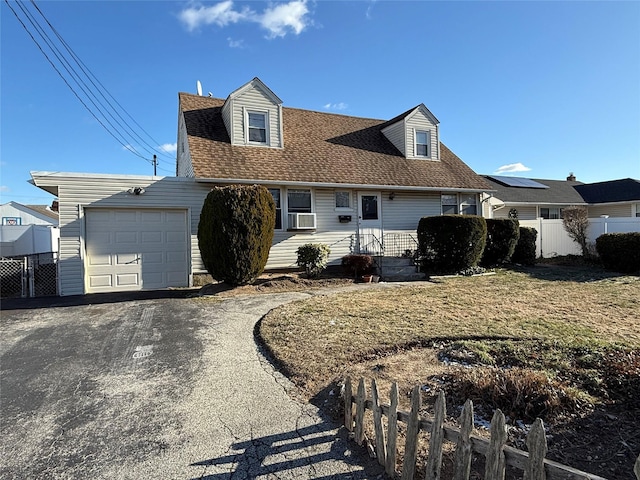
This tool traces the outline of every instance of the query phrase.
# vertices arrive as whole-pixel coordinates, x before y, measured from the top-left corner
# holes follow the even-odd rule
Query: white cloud
[[[9,192],[11,190],[8,186],[2,185],[0,185],[0,192]]]
[[[371,0],[367,8],[365,15],[368,20],[372,19],[372,13],[373,7],[375,4],[377,0]]]
[[[180,11],[179,18],[190,32],[204,25],[210,25],[214,24],[221,27],[240,22],[251,22],[259,24],[268,31],[267,38],[283,37],[288,33],[300,34],[306,27],[312,23],[308,16],[309,10],[307,6],[307,0],[293,0],[287,3],[283,3],[266,8],[261,14],[247,7],[240,9],[235,9],[232,0],[226,0],[211,6],[195,5]],[[239,47],[239,45],[231,45],[231,41],[228,37],[231,47]]]
[[[240,48],[240,49],[244,48],[244,40],[234,40],[230,37],[227,38],[227,39],[229,47],[234,48]]]
[[[341,102],[337,103],[328,103],[324,105],[324,108],[328,110],[344,110],[348,108],[348,104]]]
[[[518,163],[508,164],[502,166],[497,169],[494,173],[495,174],[509,173],[520,172],[530,171],[532,169],[519,162]]]
[[[202,25],[207,25],[214,24],[223,27],[231,23],[236,23],[254,15],[252,11],[246,7],[240,11],[233,10],[233,0],[226,0],[209,7],[201,6],[188,8],[179,13],[179,17],[186,25],[189,31],[194,30]]]
[[[306,4],[306,0],[299,0],[275,6],[266,10],[261,17],[260,24],[269,31],[269,37],[284,37],[289,30],[293,30],[296,35],[300,34],[308,24],[309,20],[305,17],[309,11]]]
[[[165,152],[170,153],[175,153],[177,150],[177,143],[166,143],[164,144],[159,146],[159,149]]]

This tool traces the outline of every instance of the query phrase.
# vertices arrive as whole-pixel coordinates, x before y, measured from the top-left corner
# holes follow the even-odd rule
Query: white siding
[[[390,231],[407,231],[416,232],[420,218],[427,216],[436,216],[441,214],[441,202],[439,193],[399,192],[395,192],[395,196],[393,200],[388,199],[390,192],[382,192],[382,207],[383,227],[385,232]]]
[[[272,102],[268,95],[259,88],[255,87],[250,89],[233,99],[231,103],[233,110],[233,132],[232,143],[236,145],[244,145],[248,143],[245,138],[245,110],[264,112],[268,112],[269,128],[269,141],[271,147],[281,147],[282,145],[280,134],[280,121],[279,114],[280,110],[278,106]]]
[[[196,273],[203,272],[199,251],[197,247],[197,228],[202,204],[211,187],[190,180],[175,178],[111,176],[67,174],[68,176],[33,176],[39,186],[58,186],[60,221],[60,249],[59,254],[61,295],[84,294],[84,219],[82,215],[85,207],[98,208],[104,207],[141,208],[184,208],[190,212],[191,254],[191,271]],[[128,189],[135,186],[143,187],[146,193],[138,196],[127,193]]]
[[[30,209],[20,204],[11,204],[14,202],[9,202],[0,206],[0,217],[17,217],[21,219],[21,226],[30,225],[57,225],[57,221],[55,219]]]
[[[436,126],[428,117],[424,115],[420,109],[406,120],[406,135],[407,157],[416,157],[414,138],[414,130],[430,131],[430,139],[429,158],[432,160],[439,160],[438,151],[438,134]]]
[[[518,215],[518,220],[535,220],[537,217],[537,211],[536,206],[523,206],[505,205],[505,207],[498,209],[493,212],[493,218],[508,218],[511,208],[516,208]]]
[[[609,217],[630,217],[634,216],[632,212],[632,205],[628,203],[624,204],[615,204],[599,206],[588,206],[588,215],[590,218],[599,217],[602,215],[609,215]]]
[[[233,103],[233,99],[225,102],[222,108],[222,115],[223,121],[229,136],[229,138],[232,138],[231,123],[231,112]]]
[[[402,120],[390,126],[383,130],[383,133],[390,142],[405,156],[407,156],[406,141],[405,128],[404,121]]]

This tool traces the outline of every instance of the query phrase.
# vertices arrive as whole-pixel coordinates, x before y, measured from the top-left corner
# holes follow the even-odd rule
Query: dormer
[[[440,157],[438,119],[432,114],[424,104],[420,104],[386,123],[381,131],[390,142],[408,159],[419,159],[439,161]]]
[[[245,146],[283,148],[282,101],[257,77],[230,94],[227,98],[222,108],[222,117],[230,139],[233,145]]]

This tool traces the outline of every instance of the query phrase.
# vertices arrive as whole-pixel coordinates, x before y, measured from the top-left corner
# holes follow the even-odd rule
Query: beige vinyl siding
[[[630,217],[634,216],[632,210],[632,206],[629,202],[624,204],[614,204],[598,206],[588,206],[588,215],[590,218],[599,217],[602,215],[607,215],[612,218],[615,217]]]
[[[416,232],[420,218],[427,216],[436,216],[441,215],[441,202],[439,193],[399,192],[395,192],[395,197],[392,201],[389,198],[390,191],[383,191],[382,196],[382,206],[383,228],[385,232],[392,231],[407,231]]]
[[[407,157],[416,157],[414,134],[416,130],[429,132],[430,141],[429,150],[429,159],[434,160],[438,160],[438,138],[436,125],[428,118],[423,114],[421,110],[417,110],[416,113],[409,117],[406,122],[406,135]]]
[[[259,88],[252,88],[232,100],[233,116],[233,136],[232,143],[236,145],[244,145],[248,143],[245,139],[245,111],[268,112],[269,144],[272,147],[281,147],[282,145],[280,134],[280,128],[279,107],[270,100],[268,95]]]
[[[224,124],[230,138],[232,138],[231,123],[231,112],[233,103],[233,99],[225,102],[223,106],[221,111]]]
[[[283,202],[283,221],[284,231],[276,231],[268,262],[266,268],[270,269],[283,268],[296,268],[296,248],[308,243],[324,243],[330,246],[331,252],[329,260],[333,264],[339,264],[342,256],[351,253],[352,235],[356,233],[357,225],[357,214],[355,193],[351,190],[351,200],[354,211],[336,210],[335,205],[335,189],[313,189],[314,206],[313,210],[316,214],[316,230],[311,232],[304,232],[286,231],[286,206]],[[339,223],[339,215],[352,215],[352,221],[348,223]],[[282,187],[282,196],[286,199],[286,189]]]
[[[400,121],[384,129],[383,133],[388,140],[404,155],[407,156],[406,140],[405,129],[404,121]]]
[[[508,218],[511,208],[515,208],[518,213],[518,220],[535,220],[537,217],[537,211],[536,206],[507,205],[503,206],[505,207],[493,211],[493,218]]]
[[[84,221],[82,214],[85,208],[115,208],[184,209],[190,211],[191,257],[191,270],[196,273],[203,272],[199,251],[197,247],[197,229],[201,207],[211,187],[189,180],[170,177],[132,177],[104,175],[76,175],[70,174],[66,176],[51,176],[35,177],[39,186],[58,186],[60,221],[60,280],[61,295],[84,294]],[[128,189],[135,186],[145,188],[145,194],[137,196],[127,193]]]
[[[195,177],[194,171],[190,154],[190,150],[188,142],[188,138],[183,114],[180,112],[178,123],[177,165],[177,176],[182,177]]]

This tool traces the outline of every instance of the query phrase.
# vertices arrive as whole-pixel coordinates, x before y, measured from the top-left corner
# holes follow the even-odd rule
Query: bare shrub
[[[569,237],[577,243],[581,247],[582,254],[585,258],[589,258],[591,255],[591,251],[588,244],[588,232],[589,222],[587,209],[584,207],[573,206],[563,209],[563,226]]]

